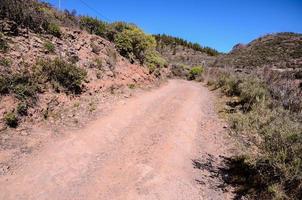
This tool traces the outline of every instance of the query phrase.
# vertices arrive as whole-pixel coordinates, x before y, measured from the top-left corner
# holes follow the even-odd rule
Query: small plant
[[[240,98],[241,102],[246,104],[248,106],[247,109],[248,109],[254,104],[258,102],[263,101],[268,97],[268,91],[264,83],[259,80],[260,79],[249,77],[241,83],[240,83],[239,87],[240,93]]]
[[[162,68],[166,66],[167,65],[167,61],[159,55],[160,54],[154,51],[149,51],[151,52],[147,52],[145,60],[147,66],[148,66],[150,73],[152,73],[158,68]]]
[[[97,58],[96,60],[95,58],[95,67],[100,70],[103,70],[103,64],[102,60]]]
[[[11,60],[7,58],[1,58],[0,61],[0,65],[4,66],[5,67],[10,67],[11,63]]]
[[[134,89],[135,88],[135,84],[132,83],[127,86],[131,89]]]
[[[48,41],[44,43],[44,47],[46,51],[50,53],[54,53],[55,52],[55,48],[54,44],[49,41]]]
[[[17,98],[21,100],[24,100],[30,97],[30,98],[34,98],[39,90],[39,87],[37,82],[36,81],[34,76],[26,70],[21,70],[21,71],[9,74],[0,75],[0,94],[2,94],[13,93],[16,97]]]
[[[0,52],[5,53],[9,50],[9,46],[7,42],[4,38],[2,34],[0,32]]]
[[[194,80],[199,76],[201,75],[203,71],[203,67],[201,66],[194,66],[196,67],[192,67],[189,73],[189,80]]]
[[[53,23],[49,23],[47,27],[47,33],[48,33],[52,35],[59,38],[61,37],[62,33],[59,26],[57,24]]]
[[[96,104],[94,102],[90,102],[89,105],[89,112],[94,112],[97,108]]]
[[[8,113],[4,116],[4,120],[6,124],[7,125],[12,128],[16,128],[18,125],[18,119],[15,113],[14,112],[10,112]]]
[[[5,94],[9,92],[10,84],[10,82],[7,76],[1,75],[0,76],[0,94]]]
[[[87,76],[87,72],[83,69],[80,68],[73,64],[68,63],[63,60],[57,59],[53,60],[47,60],[41,61],[38,63],[40,67],[39,72],[37,73],[39,73],[43,76],[49,81],[53,81],[57,82],[62,86],[67,89],[67,90],[77,94],[81,92],[82,90],[82,83],[86,77]]]
[[[18,104],[17,107],[17,113],[22,116],[26,116],[28,113],[28,107],[27,103],[23,102],[22,102]]]

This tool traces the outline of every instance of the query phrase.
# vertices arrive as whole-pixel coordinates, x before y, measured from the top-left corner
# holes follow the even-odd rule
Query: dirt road
[[[74,133],[69,133],[67,138],[49,142],[39,153],[31,156],[13,174],[0,177],[0,199],[8,200],[12,199],[63,200],[86,200],[103,199],[107,200],[162,199],[187,199],[225,199],[224,193],[208,188],[207,182],[201,185],[195,180],[200,180],[200,170],[194,168],[191,160],[210,153],[214,155],[222,154],[225,150],[222,133],[222,123],[218,120],[213,107],[213,97],[208,90],[197,83],[178,80],[172,80],[160,88],[129,99],[123,103],[115,106],[111,113],[92,122],[85,128]]]

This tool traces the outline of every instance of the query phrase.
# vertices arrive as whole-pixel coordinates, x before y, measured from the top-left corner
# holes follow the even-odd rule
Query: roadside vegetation
[[[110,24],[104,22],[95,18],[85,16],[80,19],[81,28],[85,29],[91,33],[98,35],[107,39],[110,41],[114,42],[119,53],[133,63],[136,61],[143,65],[146,65],[149,69],[152,74],[156,70],[154,69],[165,67],[167,63],[164,58],[159,55],[156,51],[156,41],[154,37],[145,33],[139,28],[136,25],[123,22],[117,22]]]
[[[231,98],[228,104],[227,115],[232,129],[240,139],[243,135],[250,139],[252,146],[257,146],[258,152],[253,152],[247,151],[245,155],[234,157],[230,163],[230,177],[227,182],[238,187],[238,196],[246,196],[253,199],[302,199],[302,122],[301,115],[302,109],[298,106],[286,106],[288,102],[281,98],[277,98],[274,94],[277,89],[272,87],[266,80],[258,76],[252,74],[248,75],[240,73],[236,74],[215,69],[212,69],[207,72],[208,80],[207,84],[214,89],[219,89],[227,96]],[[296,96],[296,97],[301,104],[301,96]]]
[[[133,24],[122,22],[107,23],[99,19],[87,16],[77,16],[75,11],[71,12],[66,10],[64,11],[59,11],[53,8],[50,4],[42,2],[30,0],[31,1],[17,0],[4,0],[1,2],[0,13],[0,19],[7,19],[13,21],[18,26],[26,27],[37,33],[44,33],[52,35],[59,38],[62,37],[62,32],[60,26],[76,27],[87,30],[91,34],[95,34],[115,43],[118,51],[121,55],[128,59],[133,63],[137,61],[141,64],[145,65],[149,68],[151,73],[155,71],[155,67],[159,69],[166,65],[166,60],[156,52],[156,48],[157,44],[154,36],[146,34],[139,28]],[[0,36],[0,51],[6,51],[8,48],[6,42]],[[46,43],[45,47],[50,53],[54,51],[54,49],[50,43]],[[14,34],[18,34],[18,29],[16,28]]]
[[[36,104],[37,100],[37,95],[47,90],[53,90],[57,92],[65,92],[69,94],[81,94],[83,87],[83,83],[86,77],[86,71],[72,64],[57,58],[53,60],[41,60],[36,63],[32,68],[23,66],[19,71],[15,72],[8,71],[0,75],[0,95],[6,95],[10,94],[14,96],[19,102],[16,108],[16,112],[10,112],[3,117],[7,125],[14,128],[18,125],[18,118],[27,115],[27,111],[30,106],[32,107]]]

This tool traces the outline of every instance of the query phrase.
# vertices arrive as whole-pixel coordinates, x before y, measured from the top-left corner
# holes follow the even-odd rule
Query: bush
[[[85,16],[80,18],[80,24],[81,28],[85,29],[86,30],[91,34],[94,34],[105,37],[106,35],[106,28],[107,24],[106,23],[101,21],[96,18],[94,18],[87,16]]]
[[[54,59],[56,60],[48,60],[40,61],[38,64],[40,68],[38,69],[39,73],[42,77],[48,81],[53,81],[57,82],[63,87],[67,89],[67,90],[77,94],[82,92],[82,84],[87,75],[87,72],[73,64],[71,64],[59,59]]]
[[[11,64],[11,60],[7,58],[0,58],[0,65],[5,67],[9,67]]]
[[[196,67],[192,67],[189,72],[189,76],[188,79],[190,80],[194,80],[199,76],[201,75],[203,71],[203,67],[201,66],[194,66]]]
[[[243,82],[239,84],[240,98],[241,102],[246,104],[248,110],[253,104],[254,104],[261,101],[265,101],[268,96],[269,96],[268,91],[264,83],[257,78],[253,77],[248,77],[246,80],[242,81]]]
[[[0,52],[5,53],[9,50],[9,46],[7,42],[4,38],[2,34],[0,32]]]
[[[6,124],[7,125],[12,128],[16,128],[18,125],[18,119],[14,112],[10,112],[8,113],[4,116],[4,120]]]
[[[239,104],[243,105],[244,110],[229,114],[229,118],[232,128],[239,135],[244,135],[258,148],[258,152],[257,156],[249,155],[245,159],[238,160],[235,156],[232,171],[238,172],[244,170],[245,174],[234,174],[228,178],[228,182],[233,184],[240,189],[236,192],[254,199],[285,199],[302,199],[302,142],[302,123],[296,114],[290,111],[272,104],[272,98],[266,84],[254,76],[238,76],[222,73],[219,77],[215,84],[223,90],[221,91],[232,96],[239,96]]]
[[[39,89],[39,87],[35,79],[33,74],[26,70],[21,70],[21,71],[9,74],[6,74],[0,75],[0,94],[2,94],[13,93],[16,97],[17,98],[21,100],[24,100],[28,98],[34,98]]]
[[[128,27],[121,32],[117,33],[114,38],[114,42],[115,42],[117,48],[121,55],[133,61],[134,59],[135,58],[139,60],[142,65],[146,60],[146,56],[149,51],[151,52],[151,51],[155,50],[156,45],[156,41],[155,40],[151,35],[147,35],[141,30],[135,26],[131,25],[128,26]]]
[[[28,113],[28,107],[27,103],[23,102],[22,102],[18,104],[17,107],[17,113],[22,116],[26,116]]]
[[[55,48],[54,44],[49,41],[46,41],[44,44],[44,46],[45,50],[49,52],[50,53],[54,53],[55,52]]]
[[[128,88],[131,89],[135,89],[136,85],[132,83],[130,84],[128,84]]]
[[[162,68],[166,66],[167,65],[167,61],[163,58],[155,51],[150,51],[152,52],[147,52],[146,59],[145,57],[146,61],[146,65],[148,66],[149,70],[151,73],[154,72],[156,68]]]
[[[302,157],[301,153],[302,149],[302,129],[301,122],[294,119],[289,112],[281,108],[270,109],[269,107],[264,104],[260,105],[255,104],[251,110],[245,114],[237,114],[237,118],[232,117],[233,127],[238,133],[252,135],[258,135],[262,138],[259,142],[254,141],[260,151],[258,156],[249,159],[247,169],[249,170],[253,169],[252,175],[251,173],[248,187],[256,187],[257,191],[248,189],[246,193],[258,197],[262,195],[269,196],[269,199],[277,199],[279,194],[284,194],[289,199],[301,199],[302,195]],[[277,184],[279,187],[275,188]]]
[[[47,33],[59,38],[61,37],[62,33],[59,26],[57,24],[53,23],[49,23],[47,26],[46,31]]]
[[[225,84],[222,87],[223,90],[226,95],[231,96],[240,96],[241,92],[240,88],[239,87],[240,83],[242,82],[240,78],[239,77],[231,76],[224,76],[224,80],[221,80],[220,84],[221,83]]]
[[[0,11],[0,18],[3,19],[8,19],[14,22],[18,25],[21,25],[27,27],[36,32],[41,32],[41,27],[43,26],[47,26],[49,20],[46,15],[45,15],[41,9],[41,7],[46,5],[44,5],[36,1],[30,0],[26,1],[22,0],[1,0]]]
[[[17,99],[24,100],[28,98],[35,98],[38,91],[39,91],[39,87],[37,82],[36,79],[35,74],[34,74],[27,69],[28,70],[22,70],[18,72],[11,74],[8,79],[10,80],[10,91],[14,93]]]
[[[7,76],[1,75],[0,76],[0,94],[5,94],[9,92],[10,85],[10,81],[9,81]]]
[[[216,88],[221,88],[223,93],[229,96],[238,96],[241,104],[244,105],[245,109],[248,110],[256,103],[267,100],[269,100],[269,93],[268,88],[267,88],[265,83],[259,79],[255,77],[249,76],[251,77],[243,77],[231,75],[226,73],[221,73],[218,77],[214,84]]]

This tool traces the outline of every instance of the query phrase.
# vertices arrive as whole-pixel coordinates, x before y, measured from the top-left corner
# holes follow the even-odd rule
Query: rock
[[[23,136],[28,136],[29,135],[28,131],[24,130],[20,132],[20,135]]]
[[[10,167],[7,165],[2,165],[1,163],[0,168],[0,175],[4,175],[5,174],[9,171]]]
[[[17,36],[19,33],[18,26],[15,22],[6,20],[1,20],[0,23],[0,31],[7,35],[12,35]]]
[[[76,44],[75,47],[75,48],[78,52],[82,47],[80,44]]]
[[[105,75],[111,77],[115,76],[114,75],[112,71],[110,70],[106,72]]]
[[[77,39],[76,38],[76,36],[74,34],[70,33],[69,32],[68,37],[71,38],[73,40]]]
[[[19,59],[22,57],[21,53],[18,51],[13,51],[15,52],[11,52],[11,56],[16,58]]]

